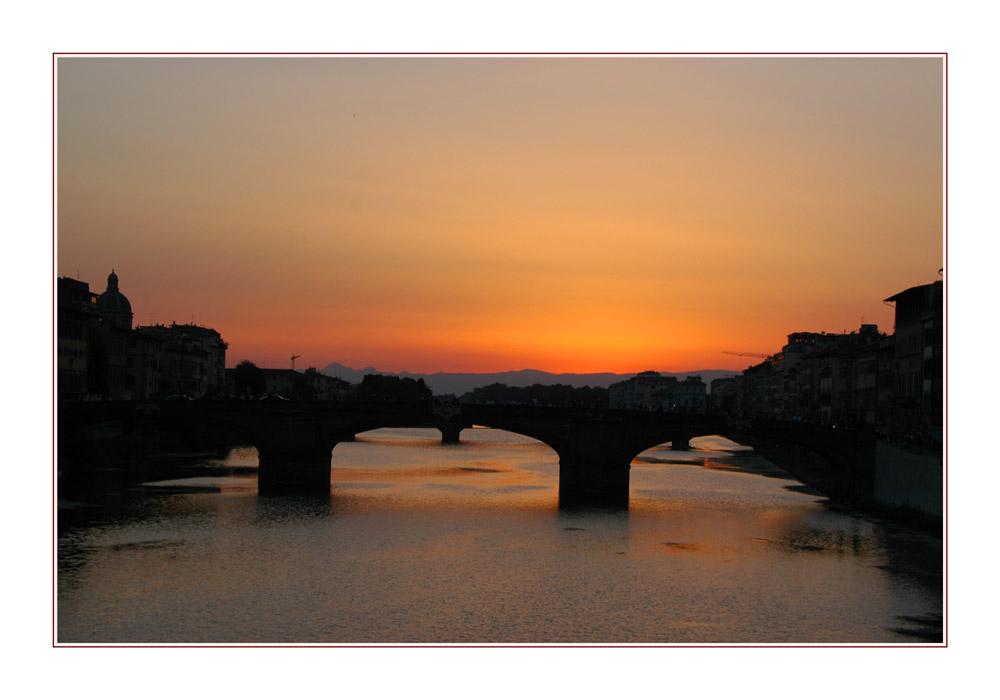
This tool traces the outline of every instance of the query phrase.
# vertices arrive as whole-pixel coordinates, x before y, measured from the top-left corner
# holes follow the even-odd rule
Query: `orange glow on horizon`
[[[133,307],[135,325],[192,321],[217,329],[228,343],[227,365],[246,359],[271,367],[323,367],[330,363],[418,373],[503,371],[528,368],[575,373],[743,369],[759,360],[721,352],[776,353],[792,331],[855,331],[863,321],[892,332],[892,310],[881,301],[902,289],[932,281],[943,264],[943,60],[935,57],[353,58],[131,58],[71,57],[57,59],[58,191],[57,275],[79,277],[101,292],[113,266]]]

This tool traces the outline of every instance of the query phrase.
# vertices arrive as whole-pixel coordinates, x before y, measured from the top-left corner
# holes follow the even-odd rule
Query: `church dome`
[[[130,302],[125,295],[118,290],[118,277],[113,270],[108,278],[108,289],[97,298],[97,309],[101,316],[109,321],[112,325],[130,328],[133,316]]]

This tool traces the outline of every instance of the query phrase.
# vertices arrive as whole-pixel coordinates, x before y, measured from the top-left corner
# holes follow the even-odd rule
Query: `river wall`
[[[756,453],[779,467],[800,481],[832,499],[849,505],[862,506],[871,500],[873,489],[872,485],[875,469],[875,450],[864,450],[860,459],[853,455],[823,455],[815,449],[790,440],[769,436],[744,434],[731,437],[737,442],[753,448]]]
[[[56,447],[56,463],[59,489],[61,493],[84,490],[103,491],[115,491],[132,483],[155,478],[175,459],[184,460],[194,454],[199,455],[221,453],[233,446],[246,443],[237,436],[223,432],[206,425],[189,426],[185,429],[166,429],[140,414],[133,413],[123,417],[113,417],[60,431]]]
[[[876,468],[873,489],[873,497],[879,503],[893,507],[912,508],[926,515],[943,517],[943,488],[944,470],[941,456],[910,450],[880,441],[876,448]]]
[[[850,434],[842,432],[838,438],[825,446],[822,441],[823,431],[813,431],[820,439],[802,441],[795,430],[780,426],[772,431],[758,429],[755,433],[734,434],[727,437],[752,448],[759,454],[796,478],[834,501],[937,536],[942,533],[943,505],[943,464],[940,452],[925,451],[893,445],[862,433]],[[833,445],[845,449],[831,449]]]

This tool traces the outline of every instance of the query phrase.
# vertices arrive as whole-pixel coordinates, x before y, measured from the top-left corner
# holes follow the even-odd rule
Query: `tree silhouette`
[[[479,387],[461,397],[463,403],[485,403],[531,405],[570,406],[606,408],[608,404],[608,389],[599,387],[575,387],[561,384],[549,385],[534,384],[528,387],[511,387],[501,383],[495,383],[490,385]]]
[[[265,378],[262,370],[252,362],[248,360],[243,360],[237,364],[233,371],[234,387],[237,395],[242,396],[248,395],[255,396],[263,393],[266,388]]]
[[[359,388],[358,394],[360,399],[366,401],[405,402],[429,402],[433,399],[432,392],[423,379],[415,380],[409,377],[403,378],[394,376],[369,374],[365,376]]]

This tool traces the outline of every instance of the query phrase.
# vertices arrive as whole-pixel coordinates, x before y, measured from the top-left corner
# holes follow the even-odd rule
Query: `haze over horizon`
[[[248,359],[264,367],[324,367],[332,362],[399,373],[501,372],[530,367],[553,373],[740,370],[760,360],[722,351],[771,354],[795,331],[848,332],[870,322],[891,333],[893,312],[882,300],[906,288],[935,281],[943,264],[943,58],[934,56],[830,57],[78,57],[57,60],[57,274],[84,280],[100,293],[113,267],[139,324],[196,322],[217,329],[229,344],[228,364]]]

